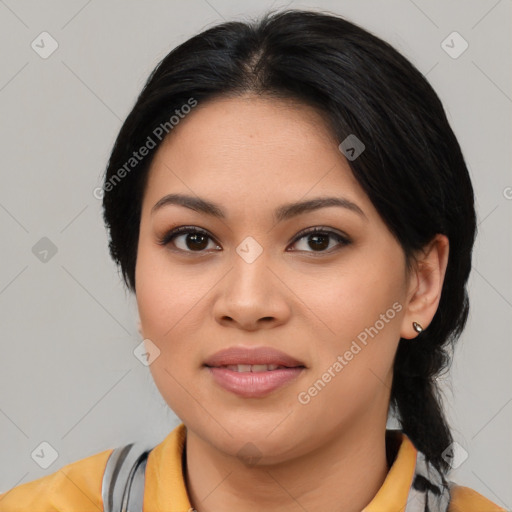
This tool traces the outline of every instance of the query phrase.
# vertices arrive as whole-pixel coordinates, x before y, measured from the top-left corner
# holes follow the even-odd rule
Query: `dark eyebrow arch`
[[[357,214],[366,219],[367,217],[359,206],[346,198],[338,197],[319,197],[304,201],[285,204],[277,208],[274,213],[274,217],[277,223],[301,214],[322,208],[335,206],[345,208]],[[201,198],[182,194],[170,194],[161,198],[151,209],[151,214],[163,207],[167,205],[180,205],[198,212],[224,220],[226,216],[221,207],[216,204]]]

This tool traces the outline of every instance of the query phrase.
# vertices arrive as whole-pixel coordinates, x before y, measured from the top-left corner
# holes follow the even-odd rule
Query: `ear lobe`
[[[415,338],[418,334],[413,326],[413,322],[419,323],[426,330],[437,310],[441,296],[449,255],[449,241],[445,235],[437,234],[427,246],[416,255],[416,261],[414,267],[411,271],[407,302],[405,306],[406,311],[402,322],[401,337],[407,339]]]

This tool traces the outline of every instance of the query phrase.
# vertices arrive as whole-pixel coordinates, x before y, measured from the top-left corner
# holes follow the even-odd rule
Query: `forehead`
[[[215,99],[198,105],[176,125],[160,146],[150,168],[145,197],[153,205],[164,194],[177,191],[212,197],[224,202],[229,198],[229,202],[245,200],[247,204],[261,205],[265,203],[284,200],[297,200],[310,193],[314,195],[332,194],[333,189],[344,195],[367,203],[367,197],[355,179],[345,158],[338,148],[338,143],[323,116],[311,107],[294,101],[255,96]]]

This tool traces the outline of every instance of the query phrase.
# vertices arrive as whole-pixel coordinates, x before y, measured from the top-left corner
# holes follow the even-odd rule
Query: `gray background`
[[[451,1],[402,0],[293,2],[204,0],[154,2],[81,0],[48,2],[0,0],[0,60],[1,160],[0,219],[2,242],[0,273],[1,356],[0,361],[0,491],[46,475],[71,462],[133,440],[148,440],[157,444],[179,422],[159,395],[148,370],[132,353],[140,342],[134,298],[125,291],[115,267],[109,258],[100,202],[94,197],[117,132],[151,70],[177,43],[222,20],[260,15],[266,8],[286,6],[330,10],[364,26],[394,45],[424,73],[440,95],[468,163],[476,191],[479,229],[470,288],[472,310],[468,325],[459,344],[451,374],[442,379],[447,409],[455,438],[469,456],[452,474],[452,480],[475,489],[506,508],[512,508],[512,440],[511,331],[512,327],[511,244],[512,177],[511,172],[511,0]],[[44,30],[50,33],[60,46],[45,60],[30,45]],[[458,58],[450,57],[440,44],[455,30],[470,44]],[[43,470],[30,456],[46,440],[59,455],[49,468]],[[58,250],[43,261],[32,250],[46,236]],[[460,49],[460,39],[448,44]]]

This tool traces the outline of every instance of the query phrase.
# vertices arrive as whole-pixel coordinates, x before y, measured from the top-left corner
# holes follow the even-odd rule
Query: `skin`
[[[437,309],[448,256],[448,240],[440,234],[417,255],[417,265],[408,273],[403,250],[349,170],[349,165],[320,114],[310,107],[292,101],[248,95],[202,102],[176,126],[159,148],[152,163],[143,199],[136,271],[136,295],[143,337],[152,341],[161,352],[150,367],[155,383],[169,406],[186,425],[186,483],[192,506],[199,511],[361,511],[373,498],[387,475],[385,440],[393,361],[400,337],[411,339],[417,336],[411,324],[415,321],[427,328]],[[307,367],[299,377],[263,398],[243,398],[219,387],[203,364],[207,357],[229,346],[272,346],[300,360]],[[397,302],[402,308],[307,405],[299,402],[297,394],[308,390],[366,328],[373,325]],[[286,203],[322,196],[344,197],[357,204],[364,214],[332,205],[275,223],[273,210]],[[218,204],[227,216],[222,220],[179,205],[167,205],[151,213],[152,207],[164,196],[172,192],[198,196]],[[199,252],[185,232],[165,246],[157,242],[174,226],[196,226],[210,233]],[[348,236],[352,243],[341,245],[335,237],[323,238],[326,248],[316,249],[307,235],[294,242],[300,230],[317,226]],[[264,251],[250,264],[235,251],[248,235],[254,238]],[[249,442],[256,447],[259,459],[251,464],[236,454]]]

